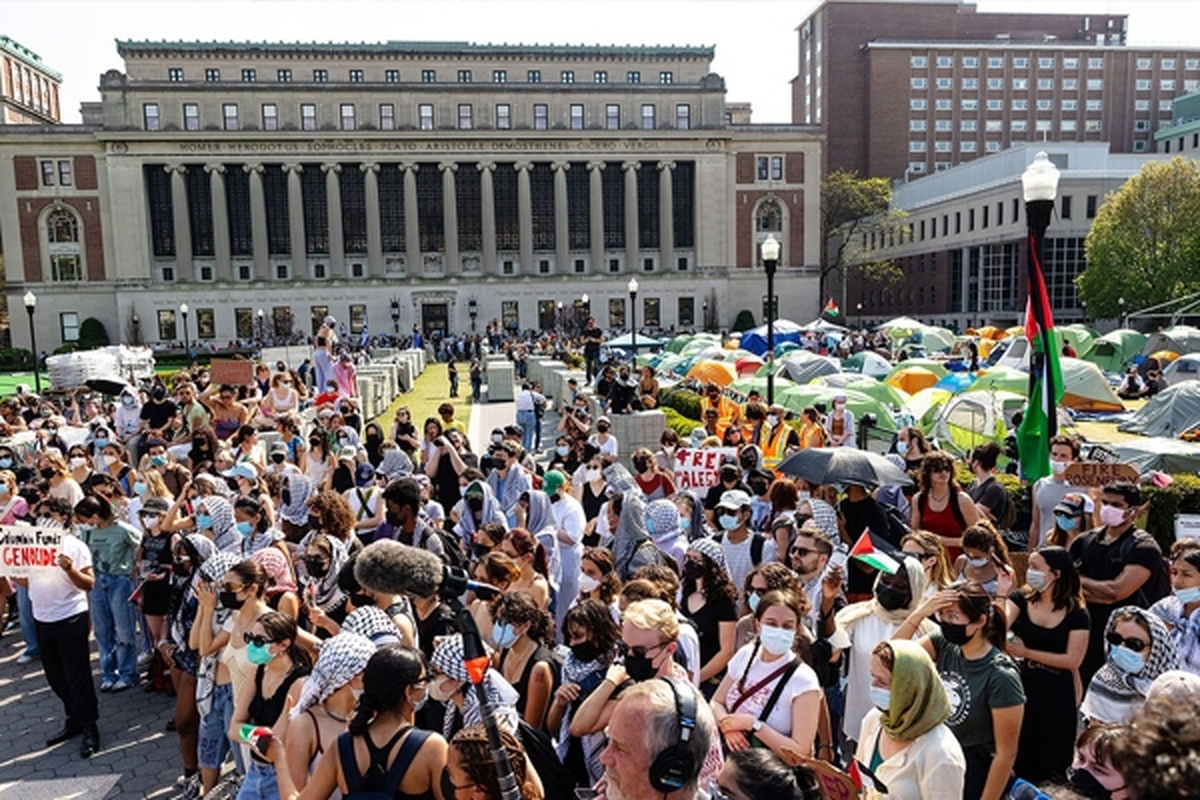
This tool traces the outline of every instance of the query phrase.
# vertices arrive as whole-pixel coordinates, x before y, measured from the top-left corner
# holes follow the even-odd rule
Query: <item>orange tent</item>
[[[1180,353],[1168,350],[1160,350],[1150,355],[1149,357],[1158,360],[1159,364],[1162,365],[1172,362],[1180,357]]]
[[[711,360],[702,360],[695,363],[689,370],[686,377],[690,379],[695,379],[703,383],[712,382],[722,387],[730,385],[737,378],[737,371],[734,365],[726,362]]]
[[[934,386],[939,380],[939,376],[931,370],[918,366],[898,370],[886,379],[886,383],[911,395],[923,389]]]

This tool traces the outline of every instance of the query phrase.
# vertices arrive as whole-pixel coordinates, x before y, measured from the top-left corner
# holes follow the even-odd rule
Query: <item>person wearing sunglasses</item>
[[[940,537],[927,531],[916,531],[901,538],[901,554],[919,562],[922,566],[926,579],[925,599],[943,590],[953,583],[944,545]]]
[[[1087,721],[1103,723],[1128,723],[1144,702],[1151,683],[1163,672],[1177,668],[1177,655],[1167,627],[1157,616],[1135,606],[1126,606],[1114,612],[1108,622],[1104,636],[1106,659],[1089,684],[1080,710]]]
[[[967,493],[959,487],[954,475],[955,461],[949,454],[941,451],[928,453],[922,460],[920,482],[921,491],[913,498],[911,526],[913,530],[927,530],[942,537],[948,556],[952,560],[957,558],[961,551],[961,537],[964,530],[977,523],[979,519],[978,508]]]

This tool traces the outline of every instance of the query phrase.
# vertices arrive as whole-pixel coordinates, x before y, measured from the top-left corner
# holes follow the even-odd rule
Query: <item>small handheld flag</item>
[[[871,540],[869,531],[864,531],[851,550],[850,555],[871,567],[889,574],[895,574],[900,565],[897,561],[887,554],[875,548]]]

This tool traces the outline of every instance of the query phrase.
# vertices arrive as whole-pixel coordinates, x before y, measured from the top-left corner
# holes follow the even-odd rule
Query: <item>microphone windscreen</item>
[[[366,546],[357,557],[354,569],[355,577],[362,586],[370,591],[386,594],[403,594],[429,598],[437,593],[443,577],[443,562],[439,557],[425,550],[405,545],[393,540],[381,540]]]

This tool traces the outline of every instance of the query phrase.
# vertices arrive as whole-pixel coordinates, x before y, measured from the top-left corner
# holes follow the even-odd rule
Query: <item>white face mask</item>
[[[107,454],[103,456],[103,460],[106,466],[112,466],[119,461],[118,457],[114,455],[109,455]]]
[[[1051,464],[1052,473],[1055,475],[1060,475],[1064,474],[1069,465],[1067,462],[1053,461],[1052,459]]]
[[[777,415],[771,414],[766,417],[766,421],[769,427],[774,427],[778,425],[779,419]]]
[[[68,462],[69,466],[72,470],[78,469],[82,467],[86,464],[86,458],[77,456],[70,458]]]
[[[448,691],[442,686],[450,681],[445,679],[429,683],[429,696],[437,702],[442,703],[449,701],[458,690],[458,685]]]
[[[586,479],[590,482],[597,481],[601,479],[601,470],[597,469],[587,469],[586,472]]]
[[[581,592],[589,594],[597,589],[601,582],[586,573],[581,573],[579,579],[579,588]]]

